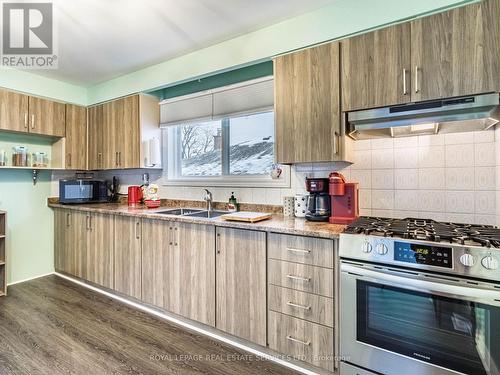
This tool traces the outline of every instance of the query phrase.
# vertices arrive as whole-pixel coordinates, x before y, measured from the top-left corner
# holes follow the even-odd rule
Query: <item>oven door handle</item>
[[[406,289],[440,295],[446,297],[458,299],[490,305],[500,306],[500,291],[490,290],[477,287],[457,285],[453,285],[443,280],[443,282],[436,282],[425,280],[421,278],[407,277],[381,271],[369,269],[362,267],[344,263],[341,266],[341,272],[350,274],[359,280],[363,280],[396,287],[402,289]]]

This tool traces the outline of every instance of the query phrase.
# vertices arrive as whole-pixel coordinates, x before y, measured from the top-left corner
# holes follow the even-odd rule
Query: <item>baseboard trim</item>
[[[326,372],[311,370],[283,360],[263,351],[240,342],[235,341],[230,338],[223,335],[215,333],[196,325],[188,323],[187,322],[169,314],[158,311],[115,294],[78,280],[67,275],[56,272],[54,272],[55,275],[62,278],[96,292],[152,315],[166,321],[170,322],[214,339],[250,353],[268,360],[275,363],[306,375],[320,375]]]
[[[7,284],[7,287],[18,284],[22,283],[36,279],[48,276],[55,274],[55,272],[51,272],[46,274],[36,276],[29,278],[17,281],[10,283]]]

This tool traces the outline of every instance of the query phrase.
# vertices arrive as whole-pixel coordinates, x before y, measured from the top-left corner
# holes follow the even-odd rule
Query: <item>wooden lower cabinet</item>
[[[143,220],[142,285],[142,299],[146,302],[165,309],[171,312],[208,325],[215,326],[215,230],[213,226],[209,225],[182,223],[175,223],[157,220]]]
[[[65,210],[55,210],[54,214],[55,218],[55,270],[62,272],[81,278],[86,278],[87,245],[88,241],[87,237],[88,233],[87,226],[87,213]]]
[[[114,289],[117,291],[141,300],[142,292],[141,280],[142,268],[142,219],[133,217],[115,216],[115,229],[114,242],[115,246],[114,263]]]
[[[264,346],[266,345],[266,310],[266,233],[257,231],[218,227],[216,231],[217,235],[216,278],[216,327],[226,332]]]
[[[115,217],[109,215],[93,214],[89,216],[87,243],[87,255],[86,264],[87,268],[86,279],[96,284],[112,289],[114,286],[113,270],[114,272],[114,225]]]
[[[295,318],[282,314],[271,311],[269,313],[269,348],[287,355],[291,356],[295,359],[303,361],[330,371],[334,371],[334,333],[332,328],[327,327],[300,319]]]

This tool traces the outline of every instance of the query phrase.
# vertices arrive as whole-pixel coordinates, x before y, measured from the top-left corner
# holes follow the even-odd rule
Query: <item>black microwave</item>
[[[102,180],[73,179],[75,180],[59,180],[59,202],[63,204],[93,203],[106,202],[108,201],[107,186],[106,182]]]

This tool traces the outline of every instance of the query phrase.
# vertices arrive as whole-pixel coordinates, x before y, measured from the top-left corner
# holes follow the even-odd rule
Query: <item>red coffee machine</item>
[[[329,176],[329,192],[331,200],[331,215],[328,221],[333,224],[348,224],[355,220],[359,216],[358,195],[358,183],[346,183],[344,176],[337,172],[332,172]]]

